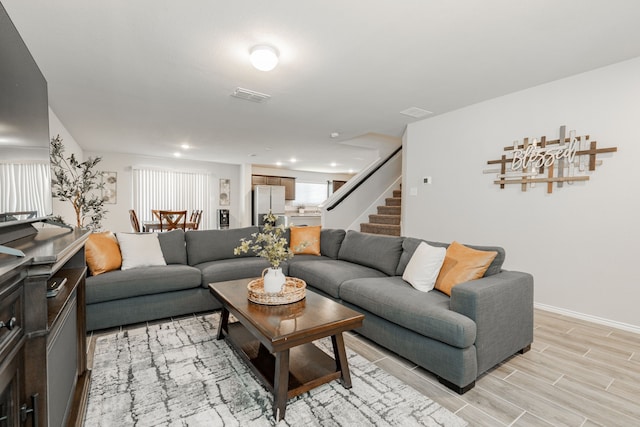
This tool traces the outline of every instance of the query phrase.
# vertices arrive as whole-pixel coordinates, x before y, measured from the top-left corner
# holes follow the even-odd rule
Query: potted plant
[[[240,239],[240,245],[234,249],[234,254],[237,255],[251,251],[257,255],[266,259],[272,266],[263,271],[264,287],[266,293],[279,293],[286,279],[280,266],[282,262],[292,258],[294,255],[288,245],[288,241],[283,235],[285,231],[285,227],[283,224],[276,226],[276,217],[271,212],[264,216],[264,226],[261,232],[251,234],[252,239]]]
[[[50,158],[52,173],[52,195],[62,201],[69,201],[74,208],[76,219],[76,226],[81,228],[85,227],[94,230],[100,229],[102,219],[107,212],[104,208],[104,200],[94,192],[103,188],[102,177],[102,172],[94,169],[101,160],[101,157],[91,158],[83,162],[79,162],[73,153],[69,157],[64,158],[64,147],[61,136],[57,136],[51,139]],[[59,215],[54,220],[65,223]]]

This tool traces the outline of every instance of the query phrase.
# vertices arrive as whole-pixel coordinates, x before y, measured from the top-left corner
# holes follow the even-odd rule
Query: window
[[[37,215],[41,216],[52,213],[51,178],[51,171],[49,162],[44,163],[0,163],[0,212],[36,211]]]
[[[322,183],[302,182],[296,181],[296,194],[295,205],[300,206],[318,206],[328,198],[328,183]]]
[[[206,173],[197,173],[165,170],[145,169],[137,169],[133,168],[133,206],[141,222],[154,220],[151,213],[152,209],[165,210],[187,210],[187,218],[195,208],[204,211],[201,222],[200,229],[211,229],[209,222],[211,209],[210,200],[210,176]]]

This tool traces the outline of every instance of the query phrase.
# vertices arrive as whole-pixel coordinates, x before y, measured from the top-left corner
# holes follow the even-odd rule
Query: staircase
[[[401,190],[393,190],[393,197],[385,199],[385,206],[377,206],[377,214],[373,214],[369,215],[369,223],[360,223],[360,231],[366,233],[387,235],[394,236],[400,236],[401,226],[400,228],[401,214]]]

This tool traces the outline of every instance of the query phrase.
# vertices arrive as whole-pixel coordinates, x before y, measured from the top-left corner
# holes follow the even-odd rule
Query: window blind
[[[154,221],[151,210],[187,210],[187,220],[190,216],[192,211],[196,209],[203,210],[200,229],[211,229],[210,222],[211,214],[210,175],[206,173],[199,173],[165,170],[133,168],[133,205],[140,221]]]

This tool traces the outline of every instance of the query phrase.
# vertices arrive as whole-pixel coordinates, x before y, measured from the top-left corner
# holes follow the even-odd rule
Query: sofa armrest
[[[483,372],[530,345],[533,341],[533,276],[527,273],[504,270],[497,274],[457,285],[452,288],[450,303],[451,310],[467,316],[476,322],[477,332],[475,347],[476,346],[478,365],[478,374]]]

